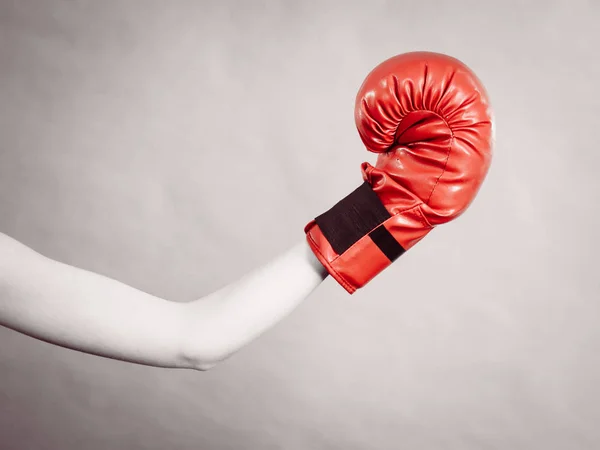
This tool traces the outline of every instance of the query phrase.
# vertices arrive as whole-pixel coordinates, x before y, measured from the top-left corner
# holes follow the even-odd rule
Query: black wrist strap
[[[392,262],[406,251],[389,232],[386,228],[380,225],[392,216],[368,183],[364,182],[363,184],[327,211],[319,216],[315,220],[321,231],[337,254],[341,255],[356,242],[367,235]]]

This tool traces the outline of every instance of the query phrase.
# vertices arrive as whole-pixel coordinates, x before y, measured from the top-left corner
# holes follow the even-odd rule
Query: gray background
[[[0,328],[0,449],[13,449],[495,449],[597,449],[600,445],[600,352],[598,252],[598,170],[600,5],[591,1],[241,1],[0,1],[0,230],[51,257],[110,276],[157,295],[182,302],[197,298],[255,268],[303,238],[302,227],[361,183],[359,163],[375,159],[363,150],[353,123],[353,97],[366,74],[380,61],[404,51],[429,50],[452,54],[469,64],[486,84],[496,110],[497,142],[492,170],[472,208],[456,222],[439,229],[352,298],[330,279],[292,315],[229,361],[207,373],[158,369],[111,361],[58,348]]]

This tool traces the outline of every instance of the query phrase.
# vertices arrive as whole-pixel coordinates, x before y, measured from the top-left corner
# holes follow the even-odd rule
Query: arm
[[[295,246],[275,260],[205,298],[187,303],[175,303],[146,293],[104,276],[64,264],[45,257],[22,244],[0,233],[0,324],[38,339],[68,348],[105,357],[153,366],[204,370],[227,358],[282,319],[316,288],[327,275],[304,242]]]

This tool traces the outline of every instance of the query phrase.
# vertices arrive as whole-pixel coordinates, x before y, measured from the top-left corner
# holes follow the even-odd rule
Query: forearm
[[[326,278],[327,272],[313,254],[304,239],[288,251],[233,283],[204,298],[185,305],[187,322],[186,341],[187,355],[200,368],[207,368],[222,360],[227,358],[270,328],[289,314]]]

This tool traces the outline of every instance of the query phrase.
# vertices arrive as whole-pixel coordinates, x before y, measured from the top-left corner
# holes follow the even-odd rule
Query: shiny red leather
[[[467,66],[458,60],[446,55],[428,52],[413,52],[395,56],[378,65],[366,78],[357,95],[355,106],[355,121],[360,136],[367,149],[378,154],[375,166],[365,162],[361,167],[364,180],[368,182],[391,215],[383,224],[405,250],[410,249],[436,226],[452,220],[464,212],[475,197],[488,171],[492,156],[493,132],[493,117],[487,94],[481,82]],[[391,263],[366,235],[341,255],[336,254],[314,220],[305,227],[308,243],[317,257],[335,279],[351,294],[366,284]]]

